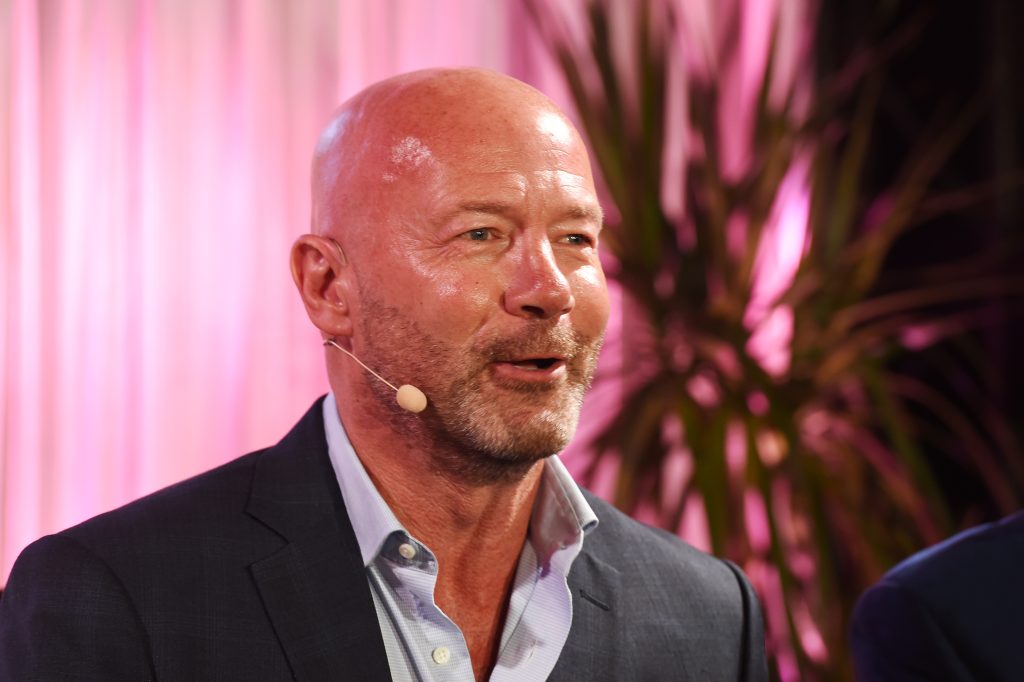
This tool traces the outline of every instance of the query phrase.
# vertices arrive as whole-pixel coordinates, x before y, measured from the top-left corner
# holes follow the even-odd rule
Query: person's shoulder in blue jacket
[[[863,682],[926,680],[1017,682],[1024,680],[1024,511],[997,522],[967,530],[900,563],[861,596],[853,613],[851,635],[857,678]]]

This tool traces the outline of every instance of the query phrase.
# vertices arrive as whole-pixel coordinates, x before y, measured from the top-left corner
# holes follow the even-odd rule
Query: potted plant
[[[892,359],[962,334],[979,302],[993,296],[1020,295],[1022,283],[973,271],[925,273],[881,294],[878,281],[893,243],[936,206],[953,205],[970,194],[935,198],[931,183],[972,123],[976,112],[967,107],[924,138],[893,186],[871,197],[862,185],[886,48],[869,51],[821,83],[807,66],[813,15],[808,3],[778,4],[760,38],[736,2],[701,3],[714,17],[670,0],[590,0],[568,7],[532,0],[527,5],[564,76],[613,210],[602,238],[610,249],[609,275],[623,290],[621,330],[608,342],[622,358],[621,367],[599,373],[594,390],[613,383],[621,397],[590,446],[582,482],[593,484],[609,465],[616,471],[612,500],[626,512],[685,536],[742,565],[759,591],[765,609],[774,674],[784,679],[849,678],[846,624],[856,596],[899,558],[956,530],[924,443],[938,443],[964,455],[997,502],[1008,511],[1024,499],[1024,476],[994,455],[995,445],[961,402],[894,368]],[[998,413],[981,416],[1001,434],[1013,432]],[[1008,435],[1001,445],[1017,447]]]

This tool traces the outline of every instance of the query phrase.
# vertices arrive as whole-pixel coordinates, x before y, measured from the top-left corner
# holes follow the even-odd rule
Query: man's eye
[[[466,232],[465,235],[468,239],[475,241],[485,241],[491,238],[491,230],[488,228],[478,228]]]
[[[581,246],[588,246],[593,244],[593,240],[585,234],[571,234],[564,237],[569,244]]]

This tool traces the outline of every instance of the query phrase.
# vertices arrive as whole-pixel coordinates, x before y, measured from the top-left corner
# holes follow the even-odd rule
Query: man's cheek
[[[493,287],[483,278],[470,275],[452,276],[435,278],[432,295],[428,298],[433,298],[445,305],[458,306],[456,312],[465,312],[484,309],[490,304],[497,305],[498,299],[492,291]]]
[[[574,284],[573,288],[577,308],[586,313],[587,320],[603,331],[608,321],[610,305],[606,282],[601,268],[581,268],[574,273]]]

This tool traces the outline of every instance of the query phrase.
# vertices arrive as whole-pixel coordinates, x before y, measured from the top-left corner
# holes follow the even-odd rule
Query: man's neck
[[[458,625],[466,640],[477,679],[485,678],[495,663],[513,580],[529,527],[534,502],[539,490],[545,462],[539,460],[516,476],[488,482],[469,479],[441,463],[454,463],[469,453],[439,453],[436,448],[451,447],[431,440],[427,434],[401,431],[356,409],[347,409],[351,404],[338,408],[350,442],[378,492],[405,528],[433,552],[439,565],[434,597],[439,607]]]
[[[484,554],[492,561],[500,555],[515,560],[526,536],[531,512],[543,469],[543,461],[538,461],[515,478],[489,482],[468,480],[445,464],[457,462],[455,457],[439,456],[432,442],[411,442],[408,437],[395,438],[392,429],[374,429],[369,434],[344,422],[353,446],[369,476],[385,501],[406,529],[435,552],[442,567],[453,564],[457,567]]]

